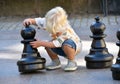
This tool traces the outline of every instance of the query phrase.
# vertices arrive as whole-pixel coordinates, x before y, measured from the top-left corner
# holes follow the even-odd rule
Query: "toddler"
[[[31,25],[36,25],[40,28],[45,30],[49,32],[52,38],[51,41],[47,41],[39,40],[31,42],[30,41],[30,45],[34,48],[37,48],[41,46],[45,47],[45,49],[47,52],[52,61],[51,60],[51,64],[46,66],[47,71],[48,70],[52,70],[57,69],[61,67],[61,63],[59,59],[59,56],[63,56],[64,57],[68,60],[67,64],[64,69],[66,71],[75,71],[77,68],[77,64],[75,60],[75,56],[81,51],[81,41],[77,34],[74,31],[71,27],[67,19],[67,15],[65,11],[62,7],[56,7],[52,9],[46,13],[45,17],[41,18],[43,17],[33,18],[29,18],[24,20],[23,23],[24,26]]]

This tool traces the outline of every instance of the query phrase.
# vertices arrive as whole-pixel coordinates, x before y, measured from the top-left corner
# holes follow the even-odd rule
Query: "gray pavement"
[[[78,70],[74,72],[64,72],[63,69],[67,62],[67,60],[62,57],[60,57],[61,62],[62,64],[62,68],[58,70],[50,71],[42,70],[35,73],[25,74],[21,74],[18,72],[18,68],[16,63],[21,57],[23,46],[20,42],[22,39],[20,35],[20,30],[23,28],[22,23],[23,19],[27,18],[25,17],[0,17],[0,84],[94,84],[120,84],[120,81],[113,80],[112,77],[112,73],[110,70],[110,68],[100,69],[87,69],[86,66],[84,58],[89,52],[92,40],[92,39],[88,36],[92,34],[89,27],[90,27],[90,25],[94,20],[93,18],[97,15],[85,15],[81,16],[69,17],[70,23],[71,25],[80,37],[82,41],[83,45],[83,49],[82,49],[81,53],[76,56],[76,60],[78,65]],[[100,14],[101,21],[105,23],[106,25],[105,35],[106,33],[107,35],[107,37],[105,39],[107,48],[108,48],[109,53],[113,54],[114,55],[114,59],[113,62],[114,64],[119,50],[118,46],[116,46],[116,42],[118,41],[116,37],[116,32],[119,28],[120,26],[120,16],[110,16],[104,17],[101,15]],[[45,31],[36,29],[37,32],[36,37],[38,39],[47,40],[51,38],[49,36],[48,38],[48,33]],[[47,62],[46,64],[48,64],[50,63],[50,59],[47,54],[43,47],[38,48],[38,49],[41,55],[41,56],[46,58]]]

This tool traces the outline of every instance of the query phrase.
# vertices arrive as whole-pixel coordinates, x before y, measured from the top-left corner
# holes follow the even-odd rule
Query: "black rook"
[[[104,23],[103,23],[99,21],[99,17],[97,17],[95,18],[96,22],[91,25],[90,28],[93,34],[93,35],[89,37],[93,38],[92,45],[91,43],[91,48],[89,53],[86,57],[85,55],[86,65],[86,67],[90,69],[90,68],[93,69],[97,69],[111,67],[113,58],[113,55],[109,53],[107,47],[106,49],[106,45],[105,42],[103,38],[107,37],[106,36],[104,33],[105,28],[106,28]]]
[[[35,41],[35,39],[34,38],[36,33],[35,29],[29,26],[25,26],[27,27],[21,30],[21,36],[22,36],[24,40],[21,41],[22,44],[23,42],[24,46],[22,56],[21,58],[17,63],[19,71],[20,72],[32,72],[38,70],[44,69],[45,67],[45,62],[46,62],[45,58],[41,58],[41,57],[37,49],[36,48],[32,48],[32,45],[31,47],[30,42]]]

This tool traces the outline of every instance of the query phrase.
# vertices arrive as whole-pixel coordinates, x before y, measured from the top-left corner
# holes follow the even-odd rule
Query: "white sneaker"
[[[51,64],[47,66],[46,67],[47,70],[53,70],[61,68],[61,64],[59,59],[54,59],[56,60],[53,60]]]
[[[75,61],[69,60],[68,59],[68,63],[64,69],[64,71],[75,71],[77,68],[77,63]]]

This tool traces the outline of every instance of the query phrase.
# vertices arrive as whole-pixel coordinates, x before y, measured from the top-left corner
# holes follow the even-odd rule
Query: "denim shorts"
[[[62,48],[64,45],[70,46],[72,48],[76,50],[76,45],[74,41],[70,39],[68,39],[64,41],[62,45],[62,47],[57,48],[51,48],[52,51],[57,54],[61,56],[66,57],[66,55],[63,50]]]

